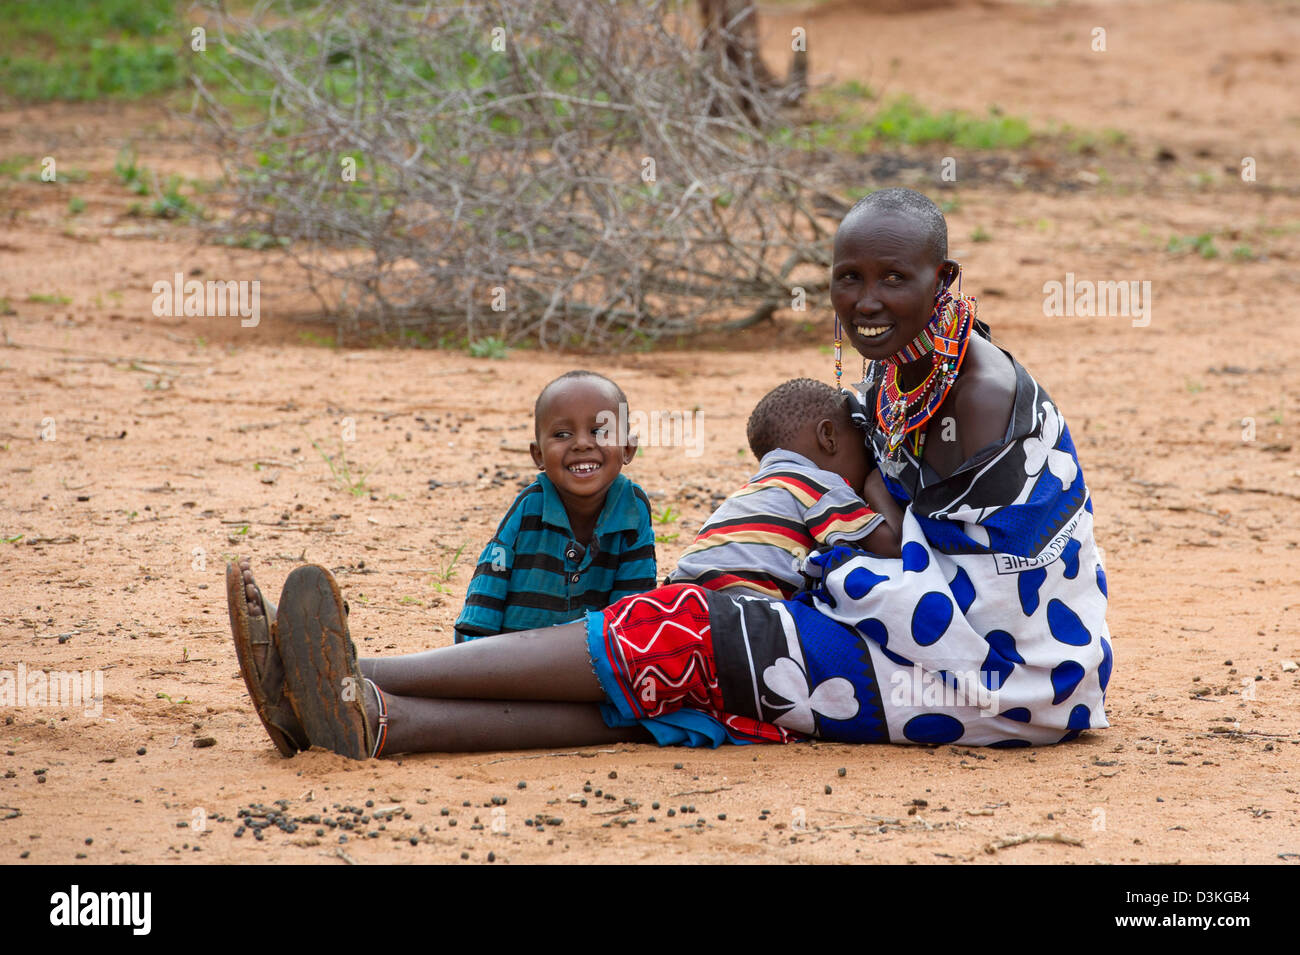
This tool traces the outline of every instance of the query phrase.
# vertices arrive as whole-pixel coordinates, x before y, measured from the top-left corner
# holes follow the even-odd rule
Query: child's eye
[[[566,430],[556,431],[553,435],[553,437],[558,438],[566,438],[570,436],[570,432]]]
[[[609,433],[609,429],[602,427],[593,429],[592,433],[598,437],[606,437]]]

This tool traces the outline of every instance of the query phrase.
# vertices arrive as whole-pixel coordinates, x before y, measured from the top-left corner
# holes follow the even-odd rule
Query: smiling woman
[[[310,742],[356,756],[401,752],[597,744],[619,739],[690,745],[787,741],[809,737],[848,742],[949,743],[1010,747],[1061,742],[1107,725],[1103,704],[1113,662],[1106,623],[1107,583],[1093,535],[1092,503],[1066,425],[1048,395],[1014,359],[993,344],[971,301],[950,289],[960,270],[947,256],[943,217],[925,196],[905,190],[884,190],[853,207],[836,236],[832,280],[836,317],[865,361],[861,421],[885,486],[904,512],[899,558],[836,545],[811,554],[802,568],[811,586],[787,601],[677,584],[623,598],[579,621],[401,657],[357,661],[349,639],[341,595],[325,569],[305,566],[289,575],[273,634],[284,663],[249,684],[255,700],[288,697]],[[587,419],[614,396],[588,381],[583,388],[563,391],[567,413],[539,401],[537,459],[571,492],[618,464]],[[232,624],[270,613],[246,568],[232,577]],[[340,708],[332,690],[363,682],[373,689]]]

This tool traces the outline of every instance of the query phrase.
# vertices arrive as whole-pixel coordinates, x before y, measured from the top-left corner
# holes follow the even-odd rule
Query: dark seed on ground
[[[680,770],[684,768],[682,763],[675,763],[673,768],[676,770]]]
[[[839,767],[836,774],[840,777],[846,777],[846,767]]]
[[[42,775],[37,778],[38,783],[43,784],[47,781],[47,776]]]
[[[142,746],[137,749],[136,753],[139,757],[145,755],[147,751],[145,747]]]
[[[464,860],[469,860],[470,856],[468,851],[461,851],[460,858]]]
[[[411,837],[409,840],[410,845],[414,846],[418,846],[420,840],[416,837]]]
[[[669,808],[667,814],[670,818],[677,814],[675,809]]]
[[[726,813],[719,813],[716,818],[721,821],[725,821],[727,817]]]
[[[660,808],[660,803],[657,801],[653,802],[652,803],[652,809],[657,810]]]
[[[829,795],[832,794],[832,788],[828,783],[825,787],[825,794]]]
[[[617,771],[612,771],[608,775],[608,779],[617,779],[618,777]]]
[[[527,784],[525,780],[520,780],[517,784],[517,788],[522,790],[527,788]]]

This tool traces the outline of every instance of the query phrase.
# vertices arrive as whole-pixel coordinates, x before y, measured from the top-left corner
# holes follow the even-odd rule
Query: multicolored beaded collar
[[[913,434],[913,450],[918,460],[923,452],[925,436],[924,426],[942,403],[956,380],[975,320],[976,302],[974,298],[954,296],[946,289],[937,297],[934,316],[916,338],[886,360],[887,365],[877,397],[876,416],[878,424],[888,437],[888,451],[893,456],[908,434]],[[899,382],[899,368],[922,357],[931,355],[932,369],[923,381],[913,389],[903,390]]]

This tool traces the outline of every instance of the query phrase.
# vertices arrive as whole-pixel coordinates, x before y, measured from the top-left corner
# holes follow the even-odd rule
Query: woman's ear
[[[536,441],[530,442],[530,452],[533,462],[539,470],[545,470],[544,460],[540,446]]]
[[[828,455],[835,454],[837,446],[836,432],[834,422],[829,418],[823,418],[816,425],[816,435],[817,443],[822,452]]]

